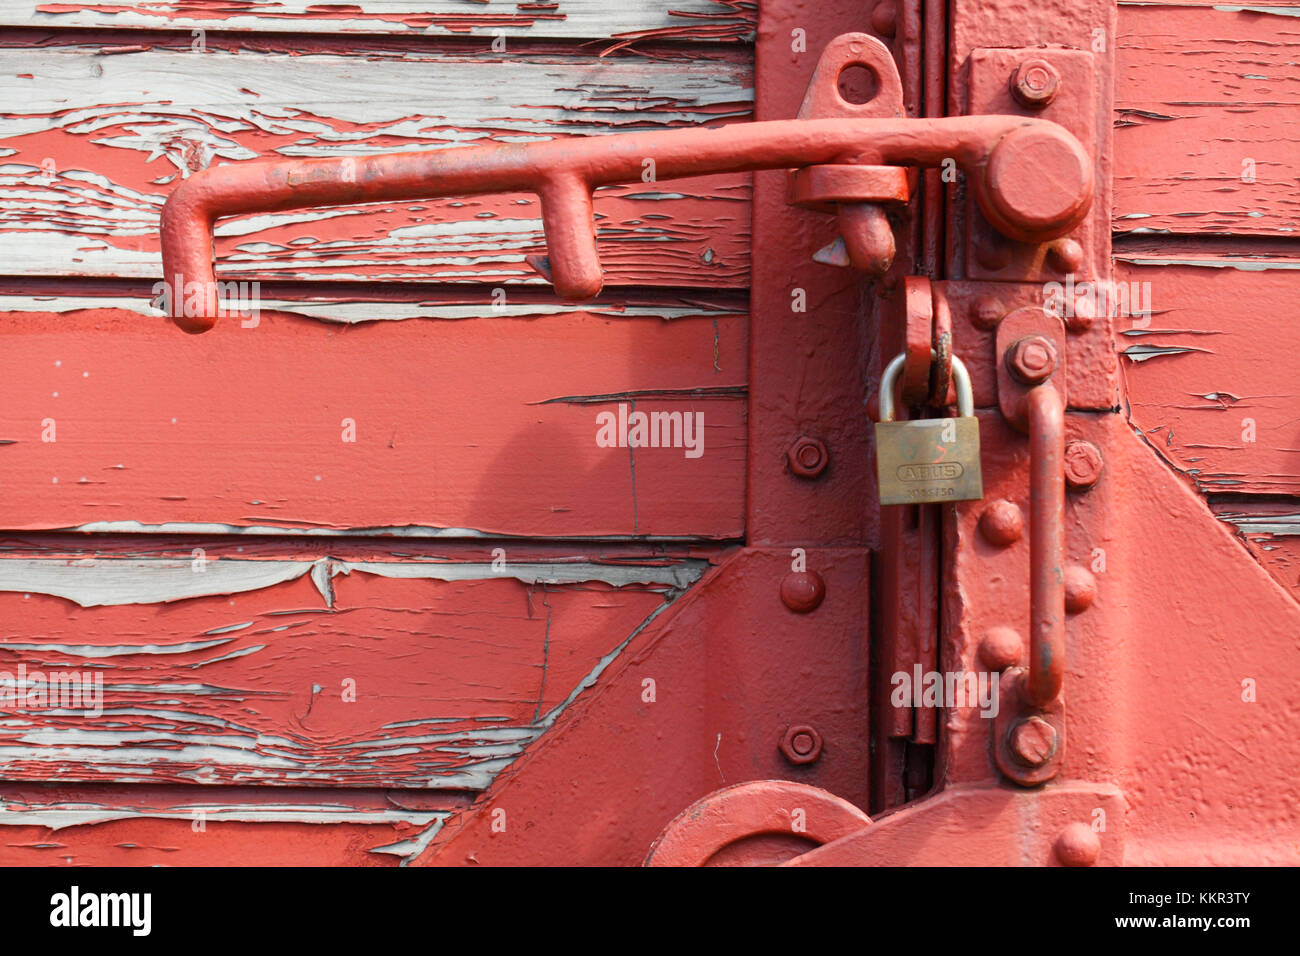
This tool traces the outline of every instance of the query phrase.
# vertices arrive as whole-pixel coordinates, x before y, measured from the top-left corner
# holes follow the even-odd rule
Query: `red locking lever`
[[[987,219],[1008,237],[1034,242],[1060,236],[1081,222],[1093,194],[1093,164],[1086,151],[1066,129],[1045,120],[993,115],[929,119],[873,118],[845,103],[849,117],[758,122],[718,128],[607,135],[536,143],[387,154],[358,158],[275,161],[210,167],[175,188],[162,210],[161,239],[167,311],[182,329],[195,333],[209,330],[222,312],[213,265],[213,224],[220,217],[316,206],[529,190],[540,197],[551,281],[565,301],[584,301],[600,293],[603,282],[595,238],[591,191],[602,186],[640,182],[650,159],[660,180],[716,173],[801,168],[815,165],[938,166],[950,158],[964,170]],[[846,35],[827,48],[838,58],[831,79],[849,65],[864,65],[896,87],[896,71],[884,44],[866,35]],[[841,217],[851,228],[861,217]]]

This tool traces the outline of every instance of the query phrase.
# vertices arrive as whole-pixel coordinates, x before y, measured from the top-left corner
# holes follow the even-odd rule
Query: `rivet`
[[[978,653],[981,662],[988,670],[998,672],[1017,665],[1022,658],[1024,643],[1022,637],[1014,628],[998,626],[989,629],[981,640]]]
[[[976,248],[976,260],[985,269],[991,271],[998,271],[1005,268],[1010,264],[1012,257],[1012,250],[1007,240],[998,234],[989,237],[978,244]]]
[[[1020,508],[1015,504],[1004,499],[998,499],[986,506],[980,517],[978,527],[985,540],[998,547],[1006,547],[1020,539],[1023,533],[1023,516]]]
[[[884,0],[874,7],[871,13],[871,24],[874,32],[881,36],[894,37],[896,32],[896,20],[897,16],[896,7],[892,0]]]
[[[792,572],[786,574],[781,583],[780,590],[781,599],[789,609],[798,613],[807,613],[813,611],[823,602],[825,595],[825,584],[820,575],[814,571]]]
[[[1007,312],[1006,308],[997,297],[985,295],[975,299],[972,305],[970,316],[972,325],[981,330],[988,331],[994,330]]]
[[[1061,831],[1054,845],[1054,852],[1057,859],[1063,866],[1093,866],[1100,857],[1101,848],[1100,837],[1087,823],[1077,822],[1068,825]]]
[[[1069,274],[1077,273],[1083,264],[1084,252],[1080,243],[1076,240],[1069,238],[1062,238],[1051,243],[1049,247],[1049,254],[1056,269],[1061,272]]]
[[[1077,565],[1066,567],[1064,574],[1065,596],[1065,605],[1067,613],[1076,614],[1089,608],[1093,603],[1097,594],[1097,586],[1095,577],[1087,568]]]

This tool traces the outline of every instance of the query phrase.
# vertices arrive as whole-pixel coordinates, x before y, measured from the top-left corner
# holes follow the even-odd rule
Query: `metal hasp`
[[[718,128],[595,136],[526,144],[383,154],[370,157],[262,162],[211,167],[187,179],[169,195],[160,220],[166,311],[184,331],[208,331],[222,314],[238,312],[222,306],[213,265],[213,224],[221,217],[317,206],[525,191],[539,195],[548,256],[530,260],[566,301],[587,301],[601,292],[603,276],[597,250],[592,201],[594,188],[641,181],[652,171],[655,180],[750,170],[795,169],[805,171],[796,201],[838,206],[849,260],[872,275],[893,258],[893,239],[877,203],[900,198],[901,167],[937,167],[949,159],[962,168],[986,219],[1010,239],[1044,240],[1065,234],[1083,220],[1091,202],[1094,184],[1093,162],[1074,135],[1051,121],[1007,115],[909,119],[901,115],[901,82],[886,46],[866,34],[845,34],[826,47],[804,103],[810,113],[825,112],[821,104],[830,103],[839,116],[736,124]],[[877,93],[867,104],[851,104],[838,94],[837,81],[845,69],[861,65],[875,74]]]
[[[973,392],[966,366],[955,356],[949,356],[958,402],[958,417],[896,422],[893,391],[908,355],[901,352],[888,365],[882,375],[880,387],[880,419],[875,428],[879,501],[882,506],[950,502],[982,499],[983,493],[980,456],[979,423],[974,414]]]

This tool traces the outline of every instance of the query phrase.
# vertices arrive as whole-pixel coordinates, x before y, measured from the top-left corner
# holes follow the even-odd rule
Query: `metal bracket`
[[[1082,51],[1051,49],[977,49],[969,57],[968,115],[1012,113],[1054,121],[1069,131],[1090,150],[1096,142],[1095,57]],[[965,272],[968,278],[1023,282],[1041,282],[1073,275],[1077,282],[1102,274],[1104,263],[1097,261],[1096,229],[1109,229],[1108,210],[1097,207],[1073,229],[1049,241],[1017,241],[997,229],[969,201]],[[1039,165],[1028,172],[1030,178],[1014,187],[1023,192],[1055,190],[1055,179],[1064,163],[1067,168],[1074,158],[1039,150]]]

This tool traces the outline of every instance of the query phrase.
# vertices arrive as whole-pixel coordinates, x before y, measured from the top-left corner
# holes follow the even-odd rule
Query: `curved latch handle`
[[[1030,454],[1030,654],[1025,686],[1025,700],[1038,708],[1048,708],[1060,698],[1066,661],[1065,631],[1064,526],[1065,494],[1064,452],[1064,403],[1058,388],[1045,384],[1031,389],[1026,399]]]
[[[996,763],[1005,775],[1021,785],[1035,785],[1057,775],[1065,754],[1065,710],[1062,690],[1066,661],[1066,603],[1064,538],[1066,491],[1065,468],[1065,334],[1060,320],[1032,306],[1010,312],[997,327],[997,353],[1004,358],[998,369],[999,403],[1009,424],[1027,433],[1029,450],[1030,550],[1029,666],[1004,671],[999,688],[999,707],[994,726]]]
[[[603,284],[592,211],[592,191],[598,187],[640,182],[652,160],[657,181],[719,173],[821,166],[936,167],[951,159],[964,170],[987,220],[1010,238],[1036,242],[1061,236],[1081,222],[1094,196],[1093,162],[1079,141],[1061,126],[1045,120],[1003,115],[914,119],[893,115],[864,119],[861,111],[848,116],[734,124],[722,127],[567,138],[543,142],[383,154],[357,158],[290,160],[210,167],[182,182],[168,197],[161,218],[164,308],[186,332],[205,332],[228,309],[223,306],[213,268],[213,225],[220,217],[318,206],[530,191],[540,196],[548,256],[537,264],[565,301],[586,301],[599,293]],[[880,71],[894,69],[886,48],[874,37],[852,34],[834,41],[835,55]],[[867,244],[853,253],[868,260],[883,223],[880,215],[849,209],[849,226],[865,231]]]

